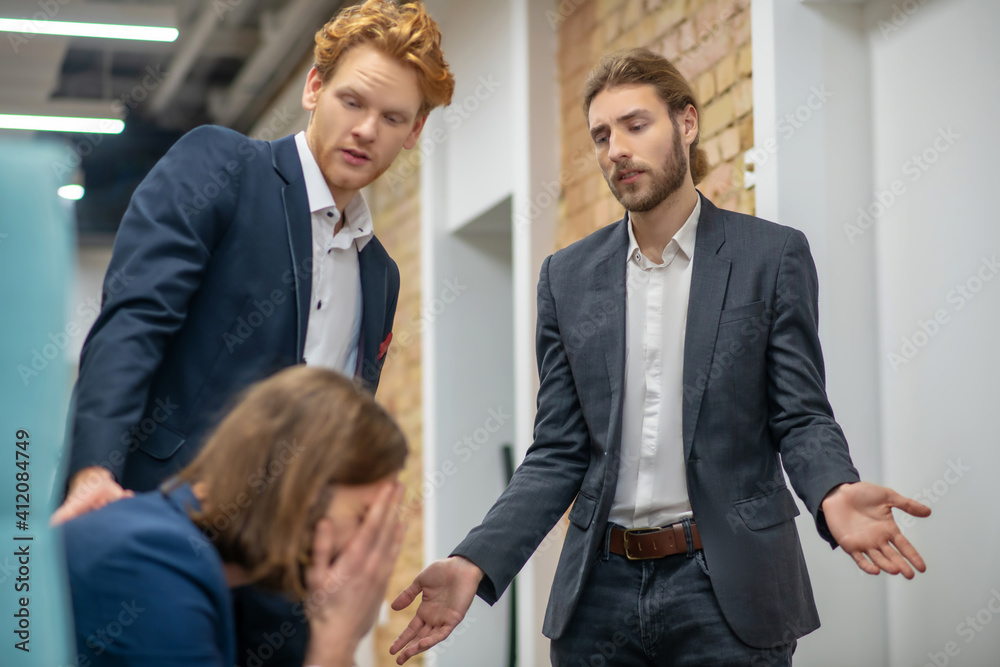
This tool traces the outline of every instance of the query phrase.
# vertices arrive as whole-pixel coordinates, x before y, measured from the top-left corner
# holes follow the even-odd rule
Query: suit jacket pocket
[[[152,433],[143,441],[139,442],[138,449],[159,460],[166,460],[172,457],[186,442],[186,436],[171,429],[162,423],[158,423]]]
[[[738,501],[733,505],[747,526],[752,530],[761,530],[793,519],[800,514],[799,509],[787,487],[783,487],[774,491]]]
[[[590,527],[597,504],[596,500],[579,493],[568,516],[570,522],[583,530],[587,530]]]
[[[764,312],[765,306],[765,301],[756,301],[747,304],[722,310],[719,323],[721,325],[730,322],[758,316]]]

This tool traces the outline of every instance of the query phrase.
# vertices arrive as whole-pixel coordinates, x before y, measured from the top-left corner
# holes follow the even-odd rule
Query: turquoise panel
[[[0,140],[0,666],[47,666],[76,665],[68,594],[66,590],[62,547],[57,533],[48,527],[48,519],[58,499],[55,480],[59,478],[71,374],[66,348],[70,338],[66,334],[69,287],[75,273],[75,242],[70,203],[60,199],[55,192],[64,182],[56,167],[61,154],[57,145],[25,140]]]

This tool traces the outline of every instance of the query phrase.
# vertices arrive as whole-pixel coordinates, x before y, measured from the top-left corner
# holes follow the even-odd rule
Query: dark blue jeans
[[[551,661],[557,667],[653,666],[661,667],[790,667],[796,642],[768,649],[757,649],[744,644],[733,632],[724,618],[713,591],[708,566],[701,550],[652,560],[629,561],[626,557],[607,553],[607,538],[603,550],[597,556],[566,634],[551,643]]]

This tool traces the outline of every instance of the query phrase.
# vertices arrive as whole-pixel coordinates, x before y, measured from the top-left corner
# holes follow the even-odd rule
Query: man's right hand
[[[477,565],[460,556],[453,556],[433,562],[420,573],[410,586],[401,593],[391,605],[393,610],[399,611],[409,606],[418,595],[422,594],[422,600],[413,619],[391,646],[390,655],[399,652],[396,662],[401,665],[410,658],[431,648],[448,637],[453,630],[464,618],[473,600],[484,573]]]
[[[125,489],[115,481],[110,471],[100,466],[92,466],[81,470],[76,473],[70,482],[66,500],[53,514],[50,520],[50,525],[58,525],[83,514],[100,508],[105,505],[125,497],[132,497],[135,493]]]

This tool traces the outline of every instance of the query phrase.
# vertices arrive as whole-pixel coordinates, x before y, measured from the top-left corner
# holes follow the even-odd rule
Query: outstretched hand
[[[416,614],[407,627],[390,647],[390,655],[399,652],[396,662],[401,665],[410,658],[431,648],[448,637],[464,618],[472,602],[484,572],[472,562],[458,555],[436,561],[423,570],[408,588],[401,592],[391,605],[393,610],[399,611],[409,606],[419,594],[423,595]]]
[[[883,571],[890,574],[901,574],[909,580],[915,576],[914,569],[923,573],[927,566],[917,551],[902,534],[892,515],[892,508],[897,508],[917,517],[928,517],[931,513],[930,508],[914,500],[907,498],[888,488],[865,482],[858,482],[841,485],[829,493],[822,502],[822,510],[831,533],[841,548],[853,558],[860,569],[869,574],[876,575]]]

